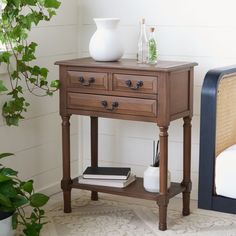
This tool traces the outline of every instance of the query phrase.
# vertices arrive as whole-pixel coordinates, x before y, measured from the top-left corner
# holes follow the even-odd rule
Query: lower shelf
[[[157,201],[160,196],[160,194],[156,193],[151,193],[146,191],[143,186],[143,178],[137,178],[135,182],[134,182],[125,188],[119,188],[102,186],[90,185],[82,184],[78,183],[78,178],[74,178],[72,184],[72,188],[74,188],[88,190],[99,192],[107,193],[117,195],[132,197],[144,199]],[[168,191],[168,198],[171,198],[177,195],[185,190],[185,187],[183,186],[179,183],[174,183],[172,182],[170,187]]]

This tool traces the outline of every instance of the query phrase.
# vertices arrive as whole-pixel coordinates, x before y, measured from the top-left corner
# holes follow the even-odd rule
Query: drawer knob
[[[80,75],[79,80],[82,84],[84,82],[84,78],[85,77],[81,76]]]
[[[95,82],[95,78],[94,77],[90,77],[88,81],[90,84]]]
[[[116,107],[117,108],[119,106],[118,102],[114,101],[116,102],[112,102],[112,105],[110,109],[108,106],[108,102],[104,100],[105,101],[101,101],[101,105],[107,110],[110,111],[114,111]]]
[[[128,80],[125,82],[128,87],[133,90],[139,90],[143,85],[143,81],[140,80],[139,82],[138,80],[135,86],[132,85],[132,81],[130,80]]]
[[[85,81],[84,77],[82,75],[81,77],[80,75],[79,80],[81,84],[81,85],[85,86],[89,86],[93,83],[95,82],[95,78],[93,77],[91,77],[87,80],[89,81]]]
[[[108,105],[107,101],[102,101],[101,104],[105,109]]]

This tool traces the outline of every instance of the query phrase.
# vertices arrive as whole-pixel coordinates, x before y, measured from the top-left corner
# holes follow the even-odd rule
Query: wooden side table
[[[90,58],[83,58],[56,62],[60,67],[60,80],[61,84],[60,93],[60,114],[62,118],[63,152],[63,177],[61,184],[64,196],[64,212],[71,213],[71,192],[72,188],[84,189],[92,191],[91,200],[98,200],[98,192],[108,193],[139,198],[152,200],[156,201],[159,207],[159,230],[167,230],[167,225],[166,221],[169,199],[180,193],[183,193],[183,216],[189,215],[190,211],[189,205],[190,203],[191,181],[190,173],[191,169],[191,120],[193,113],[193,69],[196,63],[165,61],[160,61],[154,66],[137,64],[135,60],[125,59],[118,62],[96,62]],[[72,180],[70,172],[70,115],[81,115],[91,116],[91,166],[98,166],[98,117],[121,119],[138,121],[155,122],[158,126],[160,130],[160,194],[146,192],[143,187],[143,179],[139,178],[133,183],[124,189],[81,184],[78,183],[78,178]],[[167,189],[168,155],[168,129],[170,122],[183,117],[184,123],[184,130],[183,181],[180,183],[171,183],[171,187]]]

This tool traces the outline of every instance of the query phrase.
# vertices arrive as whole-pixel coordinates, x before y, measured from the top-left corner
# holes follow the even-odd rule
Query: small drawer
[[[113,90],[116,91],[133,92],[138,93],[157,94],[157,77],[147,76],[133,75],[117,74],[113,74]]]
[[[112,96],[94,95],[88,94],[72,93],[68,93],[68,107],[72,109],[88,110],[92,111],[121,114],[133,115],[142,116],[155,117],[157,114],[157,104],[156,100],[142,99],[134,98],[118,97]]]
[[[76,71],[68,71],[68,87],[87,89],[92,89],[107,90],[108,88],[108,78],[107,73],[82,72]]]

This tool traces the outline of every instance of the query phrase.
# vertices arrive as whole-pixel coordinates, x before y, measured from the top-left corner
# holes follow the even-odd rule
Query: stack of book
[[[88,168],[84,171],[83,175],[79,176],[78,180],[80,184],[84,184],[101,186],[114,187],[122,188],[126,187],[130,184],[135,181],[136,177],[135,175],[131,173],[131,169],[130,168],[118,167],[86,167]]]

